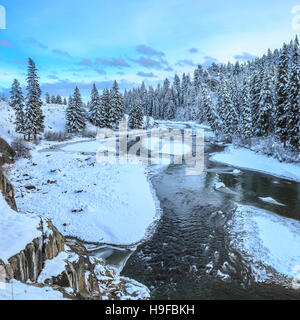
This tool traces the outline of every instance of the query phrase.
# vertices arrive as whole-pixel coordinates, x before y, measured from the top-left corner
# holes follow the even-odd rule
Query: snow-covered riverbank
[[[10,167],[9,176],[15,188],[17,206],[21,212],[34,213],[51,219],[60,232],[67,236],[72,236],[88,242],[100,242],[123,245],[136,243],[143,239],[147,230],[157,218],[158,211],[153,192],[147,178],[146,168],[142,165],[101,165],[96,162],[96,156],[83,154],[86,149],[85,143],[72,144],[72,152],[67,152],[56,150],[45,152],[32,151],[32,159],[23,159],[18,161]]]
[[[213,161],[233,166],[238,168],[261,172],[282,178],[283,178],[300,182],[300,165],[296,164],[281,162],[274,158],[269,157],[265,155],[259,154],[247,149],[243,148],[237,148],[230,146],[223,152],[215,154],[211,156],[210,160]]]
[[[230,224],[231,242],[231,246],[237,249],[245,256],[249,258],[252,264],[253,270],[252,270],[258,281],[265,281],[272,277],[272,273],[266,271],[262,266],[272,268],[282,275],[291,279],[299,275],[300,265],[300,222],[295,220],[282,217],[266,210],[263,210],[256,207],[243,205],[239,204]],[[288,284],[292,285],[291,280]]]

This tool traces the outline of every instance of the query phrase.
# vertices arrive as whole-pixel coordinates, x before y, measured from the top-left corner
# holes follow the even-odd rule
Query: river
[[[151,292],[152,299],[300,299],[299,291],[289,289],[275,282],[264,283],[256,281],[248,261],[241,252],[232,247],[229,223],[233,218],[237,203],[254,206],[284,217],[300,220],[300,184],[257,172],[242,170],[242,174],[232,174],[235,168],[209,161],[211,153],[222,152],[224,148],[206,140],[205,145],[205,168],[204,173],[198,176],[189,176],[185,174],[185,165],[171,165],[159,170],[153,167],[150,174],[150,178],[159,200],[162,212],[161,218],[156,227],[153,235],[133,251],[113,248],[103,248],[95,254],[105,259],[109,265],[118,267],[122,275],[132,278],[148,286]],[[278,205],[261,201],[260,197],[272,197],[283,205]],[[215,190],[215,183],[221,180],[228,189],[224,190]]]

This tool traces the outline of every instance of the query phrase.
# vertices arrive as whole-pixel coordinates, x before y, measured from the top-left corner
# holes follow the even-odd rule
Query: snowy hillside
[[[57,148],[52,151],[46,149],[58,143],[42,140],[39,146],[32,145],[31,159],[21,159],[11,166],[9,172],[9,177],[15,188],[17,205],[20,211],[44,216],[51,219],[56,226],[64,235],[77,237],[86,241],[114,243],[119,244],[130,244],[140,241],[145,235],[146,229],[157,219],[157,207],[148,181],[144,166],[128,165],[103,166],[97,163],[95,155],[101,142],[94,141],[91,149],[90,142],[84,142],[88,139],[75,137],[67,142],[71,145],[63,148]],[[65,110],[66,106],[57,104],[43,105],[43,112],[45,116],[45,131],[60,132],[65,131]],[[1,117],[0,134],[10,141],[15,137],[13,121],[14,113],[7,103],[1,102],[0,109],[5,116]],[[86,128],[96,133],[96,127],[90,124]],[[86,149],[86,145],[89,145],[89,156],[82,154]],[[31,190],[25,189],[29,186]],[[150,120],[153,125],[153,119]]]

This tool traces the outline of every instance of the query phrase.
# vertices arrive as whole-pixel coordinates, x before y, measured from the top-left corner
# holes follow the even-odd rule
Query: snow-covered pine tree
[[[245,140],[247,140],[253,136],[252,115],[251,105],[250,88],[248,79],[249,75],[246,75],[243,83],[242,94],[242,101],[240,110],[241,112],[241,119],[240,123],[239,130],[241,137]]]
[[[103,128],[111,128],[111,130],[114,126],[114,122],[113,124],[110,120],[110,92],[108,89],[104,89],[100,99],[100,104],[101,104],[100,108],[101,112],[100,113],[101,123],[100,127]]]
[[[275,132],[278,138],[283,142],[286,148],[286,144],[288,136],[288,117],[290,113],[289,78],[289,51],[288,47],[285,43],[280,54],[277,74],[276,95],[277,100],[276,107]]]
[[[224,126],[223,130],[226,136],[231,138],[237,133],[238,125],[238,117],[230,92],[228,81],[226,77],[223,77],[221,84],[223,87],[222,93],[222,97],[220,97],[223,101],[222,105],[224,109],[222,111],[222,118],[224,125]]]
[[[274,125],[273,127],[272,113],[274,106],[273,96],[271,84],[271,79],[269,71],[267,67],[265,67],[263,76],[262,81],[262,85],[260,93],[259,102],[259,106],[257,112],[257,118],[255,130],[255,136],[266,136],[272,132]]]
[[[202,84],[200,88],[201,92],[201,98],[200,102],[203,110],[203,114],[204,120],[206,120],[210,126],[213,131],[217,134],[221,131],[222,127],[222,125],[221,121],[216,113],[215,109],[213,105],[211,96],[210,96],[208,87],[204,84]]]
[[[252,116],[252,124],[254,128],[257,126],[258,113],[261,84],[261,74],[262,70],[260,68],[258,60],[257,60],[253,63],[251,63],[250,68],[250,101]]]
[[[19,81],[16,79],[14,79],[10,93],[11,93],[11,95],[9,103],[11,107],[15,110],[15,131],[18,133],[24,134],[25,133],[24,122],[24,99],[21,87]]]
[[[142,107],[143,111],[143,112],[145,115],[149,115],[149,105],[147,100],[148,98],[148,93],[144,82],[143,81],[140,90],[140,103]]]
[[[66,121],[67,130],[68,132],[73,133],[77,133],[84,129],[86,126],[86,112],[83,105],[79,89],[76,87],[73,95],[69,100],[69,104],[67,109],[66,111],[66,115],[67,123]]]
[[[25,132],[29,141],[33,135],[36,140],[36,136],[44,132],[44,116],[41,108],[43,104],[41,98],[41,94],[42,94],[38,80],[39,78],[37,74],[37,69],[33,60],[29,58],[28,72],[26,80],[27,80],[27,92],[25,112],[24,120],[24,124]]]
[[[67,100],[68,99],[64,98],[63,103],[66,107],[67,104]]]
[[[50,96],[48,92],[46,92],[45,95],[45,100],[47,104],[50,104]]]
[[[91,100],[89,106],[89,118],[91,123],[96,126],[100,128],[105,128],[106,126],[106,120],[105,113],[103,109],[103,105],[102,105],[98,90],[97,89],[95,84],[94,84],[92,89],[91,96]]]
[[[167,98],[168,102],[166,106],[165,113],[165,119],[168,120],[173,120],[175,119],[175,115],[176,111],[175,108],[174,94],[172,89],[170,89]]]
[[[63,102],[62,101],[62,97],[59,95],[57,95],[56,100],[57,105],[58,104],[62,104]]]
[[[51,104],[56,104],[56,98],[53,94],[51,97]]]
[[[132,105],[130,109],[128,122],[129,128],[134,129],[141,129],[143,126],[143,108],[139,97],[137,97]]]
[[[114,81],[113,87],[110,91],[110,102],[108,119],[109,123],[109,127],[113,128],[117,128],[119,124],[119,122],[123,120],[124,118],[125,113],[125,109],[123,97],[121,93],[119,91],[119,87],[117,81]]]
[[[181,106],[181,99],[182,101],[181,94],[181,82],[179,76],[176,74],[175,74],[173,86],[174,90],[175,102],[177,108]]]
[[[288,139],[290,144],[292,148],[299,151],[300,147],[300,59],[299,42],[297,36],[293,46],[291,61],[291,73],[289,85],[289,96],[290,108],[288,116]]]

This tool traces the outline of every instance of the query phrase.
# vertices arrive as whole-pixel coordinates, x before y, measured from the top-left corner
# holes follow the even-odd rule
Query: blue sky
[[[89,88],[92,82],[96,82],[100,88],[110,85],[112,79],[117,79],[123,87],[130,87],[144,80],[149,84],[174,75],[173,73],[192,72],[196,64],[214,61],[223,62],[241,60],[261,55],[269,48],[274,49],[291,40],[299,31],[292,27],[292,8],[300,4],[300,0],[245,1],[221,0],[87,0],[54,0],[50,1],[32,0],[0,0],[0,4],[6,8],[7,30],[0,30],[0,89],[9,87],[13,78],[18,78],[24,85],[27,57],[32,57],[36,62],[44,89],[66,96],[77,83],[83,90]]]

